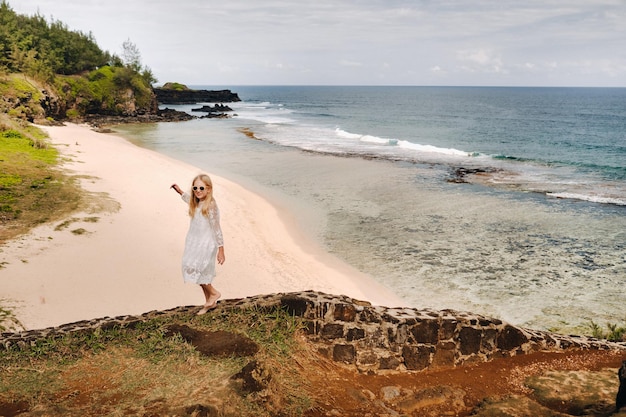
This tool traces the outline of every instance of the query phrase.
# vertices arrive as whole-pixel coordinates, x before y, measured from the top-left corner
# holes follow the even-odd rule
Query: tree
[[[142,68],[140,51],[136,45],[128,39],[122,44],[123,51],[122,54],[122,59],[125,65],[130,68],[137,72],[140,72]]]
[[[103,52],[96,43],[91,33],[85,34],[79,31],[72,31],[62,22],[53,20],[49,23],[43,16],[38,13],[32,16],[18,15],[11,9],[6,0],[1,0],[0,5],[0,68],[10,72],[24,72],[39,78],[48,79],[55,74],[70,75],[92,70],[100,67],[112,61],[111,55],[107,52]]]
[[[124,65],[132,70],[136,73],[141,75],[145,82],[150,85],[156,82],[157,80],[149,67],[143,67],[141,61],[141,54],[138,48],[134,43],[127,39],[122,45],[123,50],[122,55],[122,60]]]

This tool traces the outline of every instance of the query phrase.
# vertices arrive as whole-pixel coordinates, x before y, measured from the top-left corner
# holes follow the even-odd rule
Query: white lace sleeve
[[[182,200],[188,204],[189,204],[190,200],[190,195],[186,192],[184,192],[181,196]]]
[[[222,232],[220,224],[220,215],[219,210],[217,204],[213,203],[210,208],[209,213],[209,221],[214,232],[216,240],[218,247],[224,246],[224,241]]]

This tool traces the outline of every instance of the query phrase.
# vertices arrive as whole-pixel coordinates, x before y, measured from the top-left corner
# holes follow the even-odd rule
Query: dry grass
[[[299,415],[311,405],[306,391],[301,389],[301,376],[291,370],[290,357],[299,350],[296,334],[299,328],[298,322],[281,311],[262,312],[251,310],[227,313],[217,311],[201,317],[191,316],[174,316],[149,322],[132,329],[113,329],[92,334],[78,334],[55,340],[45,340],[26,350],[0,351],[0,414],[11,404],[21,404],[24,409],[45,415],[94,416],[176,415],[186,409],[197,406],[211,407],[224,416],[259,416],[270,415],[268,409],[282,409],[289,415]],[[166,336],[167,325],[184,323],[200,330],[234,329],[258,343],[261,348],[254,358],[272,372],[270,385],[263,394],[247,394],[241,390],[241,380],[231,379],[252,359],[249,357],[205,357],[179,336]]]

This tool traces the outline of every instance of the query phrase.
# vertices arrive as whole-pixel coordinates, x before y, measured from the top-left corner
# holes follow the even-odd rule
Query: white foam
[[[602,196],[592,195],[579,194],[575,193],[562,192],[560,193],[547,193],[546,195],[557,198],[568,199],[573,199],[592,202],[597,203],[618,205],[622,206],[626,206],[626,199],[620,198],[615,198]]]
[[[359,139],[362,135],[350,133],[351,132],[347,132],[339,128],[336,128],[335,131],[337,135],[338,136],[343,138],[352,139]]]
[[[442,148],[430,145],[426,145],[418,144],[404,140],[400,140],[398,143],[399,147],[407,149],[415,150],[421,152],[442,154],[446,155],[459,156],[467,157],[465,156],[472,156],[472,153],[467,152],[451,148]]]
[[[475,156],[474,154],[459,150],[450,148],[442,148],[430,145],[423,145],[404,140],[376,137],[378,136],[356,134],[345,131],[337,127],[335,131],[338,136],[347,139],[357,140],[360,142],[388,146],[397,146],[402,149],[421,152],[440,154],[451,156],[461,156],[465,157],[470,156]]]
[[[337,127],[335,130],[336,135],[342,138],[354,140],[364,143],[386,146],[394,146],[398,144],[398,139],[391,139],[383,138],[371,135],[364,135],[347,132]]]

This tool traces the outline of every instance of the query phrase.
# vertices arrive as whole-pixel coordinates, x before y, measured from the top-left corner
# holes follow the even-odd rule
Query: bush
[[[184,91],[189,90],[189,88],[185,85],[180,83],[174,82],[169,82],[165,84],[164,84],[162,88],[167,90]]]
[[[592,337],[599,339],[605,339],[609,341],[618,342],[622,342],[626,341],[626,327],[613,323],[606,323],[606,331],[598,324],[591,320],[589,325],[591,329]]]

